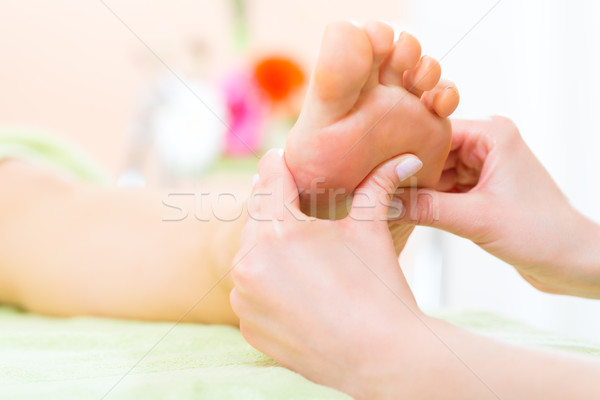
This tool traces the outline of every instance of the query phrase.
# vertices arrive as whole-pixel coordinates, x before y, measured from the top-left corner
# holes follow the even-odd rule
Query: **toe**
[[[311,103],[311,108],[318,107],[312,114],[313,121],[319,120],[324,124],[332,123],[352,109],[369,77],[373,62],[373,50],[368,36],[362,28],[346,21],[330,24],[325,33],[319,57],[314,72],[307,103]]]
[[[439,63],[431,57],[427,56],[423,56],[419,61],[415,67],[407,71],[404,75],[404,87],[417,96],[420,97],[423,92],[433,89],[439,81],[441,76],[441,68]]]
[[[365,23],[364,28],[363,28],[369,39],[372,47],[373,55],[373,62],[369,78],[363,90],[367,90],[379,85],[379,70],[385,58],[389,55],[393,45],[394,35],[393,28],[384,22],[376,21]]]
[[[441,80],[435,87],[433,90],[424,92],[421,98],[422,102],[426,105],[426,107],[439,116],[443,118],[449,117],[456,109],[460,100],[460,96],[455,84],[446,80]]]
[[[381,66],[380,77],[380,82],[385,85],[392,86],[402,86],[404,73],[408,70],[414,68],[418,61],[421,55],[421,46],[417,39],[413,36],[403,31],[394,45],[392,50]]]

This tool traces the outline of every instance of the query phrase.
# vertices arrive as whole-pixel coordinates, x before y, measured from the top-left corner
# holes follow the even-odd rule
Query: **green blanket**
[[[12,309],[0,308],[0,399],[9,399],[261,399],[349,399],[345,395],[328,388],[313,384],[299,375],[279,366],[273,361],[252,348],[244,341],[237,328],[225,326],[209,326],[189,324],[155,323],[88,318],[56,319],[21,313]]]
[[[314,384],[277,364],[245,343],[237,328],[225,326],[210,326],[190,324],[156,323],[89,318],[57,319],[22,313],[9,308],[0,308],[0,399],[204,399],[349,399],[345,395],[328,388]],[[562,338],[532,329],[524,325],[485,313],[454,313],[444,312],[436,315],[459,325],[506,339],[525,344],[600,355],[600,346]]]

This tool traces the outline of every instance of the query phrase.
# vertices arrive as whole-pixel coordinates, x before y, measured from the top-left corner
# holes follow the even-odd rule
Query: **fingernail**
[[[400,162],[396,167],[396,173],[401,182],[409,178],[419,171],[422,168],[423,164],[417,157],[407,157]]]
[[[254,188],[258,182],[259,180],[259,174],[255,174],[254,176],[253,174],[252,181],[251,185],[253,189]]]
[[[404,206],[402,201],[398,198],[394,197],[391,201],[388,210],[388,216],[387,214],[388,219],[396,219],[401,217],[404,211]]]
[[[280,148],[272,148],[266,152],[265,155],[270,153],[272,152],[276,152],[276,154],[280,157],[282,157],[284,153],[284,150]]]

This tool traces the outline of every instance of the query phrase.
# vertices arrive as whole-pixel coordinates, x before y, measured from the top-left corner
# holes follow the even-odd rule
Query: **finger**
[[[405,212],[399,221],[412,224],[437,228],[473,240],[477,232],[482,232],[485,228],[483,213],[490,207],[490,200],[485,198],[484,194],[474,192],[466,193],[447,193],[426,189],[411,189],[399,195],[405,208]]]
[[[448,156],[445,162],[443,169],[444,171],[455,168],[458,158],[458,152],[456,151],[451,151]]]
[[[477,184],[480,178],[481,172],[481,167],[477,168],[471,168],[467,166],[463,163],[459,162],[456,167],[455,172],[456,170],[456,184],[464,186],[473,186]]]
[[[380,165],[367,176],[355,191],[349,216],[352,220],[375,221],[387,221],[388,213],[394,197],[393,195],[402,182],[405,181],[421,169],[423,164],[416,156],[409,154],[396,157]]]
[[[472,185],[466,185],[456,184],[454,192],[457,193],[463,193],[470,192],[475,187]]]
[[[473,121],[453,119],[451,119],[452,133],[451,152],[459,149],[463,144],[469,135],[472,131],[471,125]]]
[[[258,167],[259,178],[255,185],[252,195],[251,204],[256,202],[259,206],[261,219],[270,219],[275,218],[281,220],[286,216],[292,214],[301,214],[299,207],[300,206],[297,186],[285,163],[283,150],[279,149],[272,149],[267,152],[260,161]]]
[[[447,192],[453,189],[457,185],[456,178],[457,173],[455,169],[448,169],[450,170],[443,171],[440,179],[436,188],[439,192]]]
[[[502,141],[506,139],[501,135],[493,134],[492,121],[495,125],[500,124],[505,124],[509,127],[515,127],[511,120],[501,117],[495,116],[490,119],[484,120],[467,120],[451,119],[452,129],[452,141],[451,150],[457,149],[465,144],[477,142],[478,146],[482,147],[489,152],[497,140]]]
[[[479,170],[482,168],[486,158],[495,145],[495,137],[489,136],[489,122],[476,121],[452,120],[452,135],[451,154],[455,154],[456,160],[448,159],[447,163],[455,163],[455,169],[462,163],[469,168]]]
[[[467,134],[477,132],[482,132],[486,127],[487,122],[483,120],[470,120],[456,119],[452,119],[452,126],[453,134],[462,135],[460,136]]]
[[[475,188],[479,181],[479,174],[474,174],[470,177],[463,175],[459,174],[456,169],[451,169],[443,172],[439,182],[435,189],[441,192],[467,192]]]

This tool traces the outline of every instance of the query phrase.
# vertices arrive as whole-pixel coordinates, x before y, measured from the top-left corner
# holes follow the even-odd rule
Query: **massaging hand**
[[[311,220],[300,212],[297,188],[280,152],[273,150],[264,156],[259,165],[259,178],[248,205],[250,216],[242,234],[239,252],[234,260],[233,278],[235,287],[230,296],[233,309],[240,318],[240,330],[250,344],[290,368],[319,383],[334,387],[361,398],[376,398],[378,390],[385,392],[384,381],[399,382],[393,375],[402,367],[406,371],[419,346],[400,339],[422,335],[423,324],[414,322],[427,319],[418,308],[400,269],[386,219],[391,196],[402,179],[396,175],[396,166],[401,160],[414,159],[412,155],[396,157],[376,169],[357,189],[349,216],[339,221]],[[403,357],[398,357],[395,350],[402,351]]]
[[[523,277],[535,287],[546,292],[567,294],[585,297],[600,297],[600,235],[598,226],[585,218],[572,207],[547,172],[526,145],[515,126],[509,119],[495,117],[488,121],[453,121],[453,144],[437,192],[418,196],[417,204],[411,204],[405,218],[422,225],[433,226],[470,239],[487,251],[514,266]],[[410,204],[409,195],[403,195],[404,204]]]

